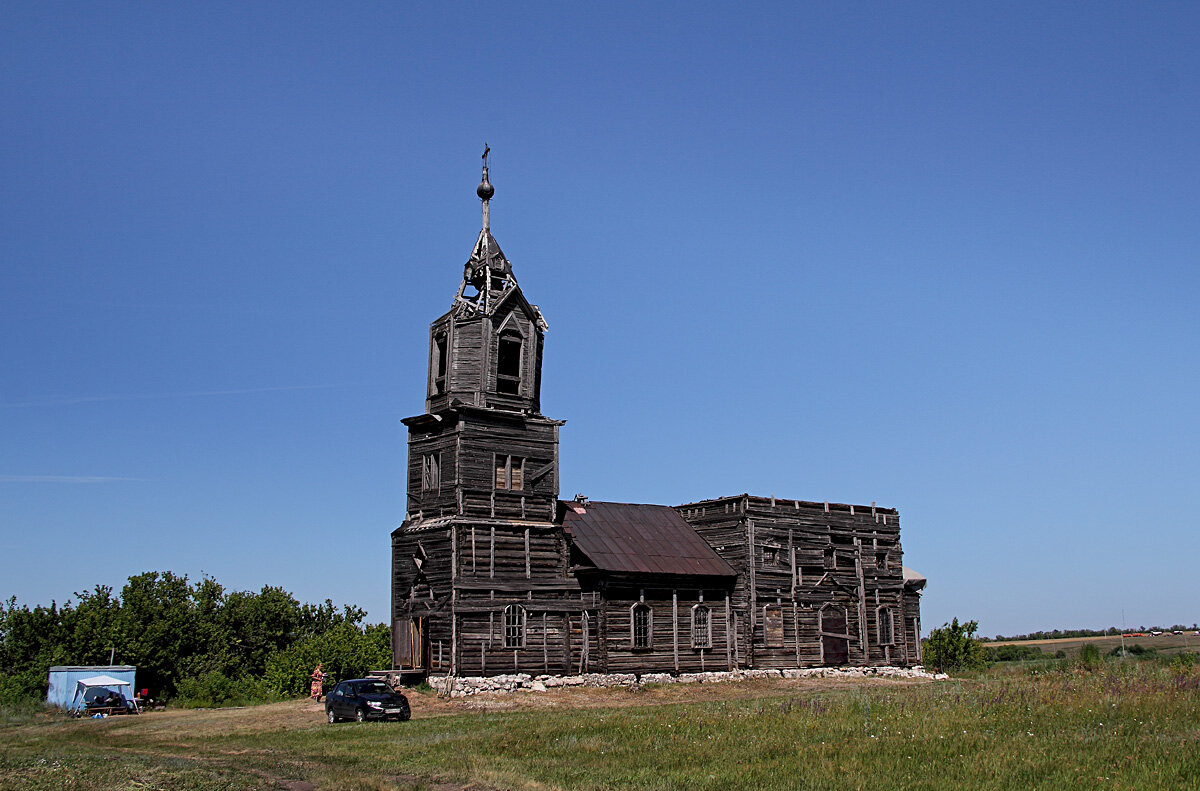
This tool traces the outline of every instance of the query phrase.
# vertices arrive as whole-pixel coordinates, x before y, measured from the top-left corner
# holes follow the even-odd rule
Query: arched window
[[[712,647],[711,612],[710,608],[704,605],[697,605],[692,608],[692,647],[696,649],[706,649]]]
[[[878,641],[880,645],[889,645],[894,643],[894,621],[891,609],[887,607],[882,607],[877,610],[877,623]]]
[[[509,649],[524,648],[525,642],[526,610],[522,607],[514,604],[506,606],[504,610],[504,648]]]
[[[631,609],[631,644],[633,649],[649,649],[652,645],[652,609],[644,603],[636,603]]]

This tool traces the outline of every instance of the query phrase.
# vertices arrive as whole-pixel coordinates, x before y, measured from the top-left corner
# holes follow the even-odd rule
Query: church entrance
[[[822,664],[828,666],[839,666],[847,664],[849,659],[849,637],[845,611],[841,609],[827,608],[820,612],[820,628],[822,651]]]
[[[428,652],[427,648],[428,638],[425,618],[397,618],[393,625],[393,652],[395,669],[428,671]]]

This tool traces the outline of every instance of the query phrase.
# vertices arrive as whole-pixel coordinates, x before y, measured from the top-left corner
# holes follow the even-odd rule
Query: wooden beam
[[[731,650],[731,637],[732,631],[730,623],[731,617],[730,597],[728,593],[725,594],[725,640],[727,663],[727,670],[733,671],[733,662]]]
[[[800,668],[801,658],[801,644],[797,603],[793,599],[792,604],[793,625],[795,649],[796,666]]]
[[[673,639],[673,658],[675,671],[678,672],[679,668],[678,617],[678,598],[676,590],[672,590]]]
[[[535,483],[554,469],[555,462],[551,462],[546,464],[534,471],[529,477],[529,483],[531,484]]]

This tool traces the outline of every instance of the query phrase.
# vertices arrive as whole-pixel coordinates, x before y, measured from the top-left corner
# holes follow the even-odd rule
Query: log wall
[[[820,610],[833,607],[846,613],[845,631],[837,631],[847,643],[848,662],[859,665],[916,664],[916,640],[912,631],[913,617],[919,618],[919,596],[903,597],[902,554],[898,513],[892,508],[740,496],[687,504],[676,509],[739,574],[732,596],[732,608],[741,615],[738,660],[745,667],[778,668],[827,664],[826,645],[821,628]]]
[[[731,634],[727,624],[732,620],[726,607],[726,592],[719,589],[702,590],[694,587],[638,589],[609,587],[604,594],[603,663],[598,672],[619,673],[724,671],[733,667]],[[649,648],[635,648],[633,644],[632,616],[634,605],[647,605],[651,612],[651,639]],[[707,647],[693,647],[693,608],[708,608],[711,635]]]

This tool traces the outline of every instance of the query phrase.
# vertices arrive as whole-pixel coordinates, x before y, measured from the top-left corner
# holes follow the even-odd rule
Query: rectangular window
[[[784,624],[782,607],[778,605],[766,605],[763,611],[764,635],[766,647],[783,647],[784,641]]]
[[[882,608],[877,612],[878,630],[878,637],[880,645],[889,645],[894,643],[894,622],[892,613],[889,608]]]
[[[524,608],[518,605],[509,605],[504,610],[504,647],[510,649],[522,648],[525,644],[525,634],[526,612]]]
[[[631,628],[632,648],[637,649],[649,649],[652,645],[652,612],[649,606],[640,603],[633,606],[631,613]]]
[[[495,463],[495,489],[524,490],[524,458],[508,455],[497,455]]]
[[[692,611],[692,647],[696,649],[704,649],[711,648],[712,643],[711,626],[711,610],[705,606],[695,606]]]
[[[448,355],[447,336],[444,334],[439,334],[435,339],[435,351],[434,372],[435,394],[441,394],[446,392],[446,379]]]
[[[522,338],[518,335],[506,333],[499,338],[497,361],[497,393],[518,395],[520,388],[522,346]]]
[[[435,490],[440,488],[440,454],[426,454],[422,456],[422,490]]]

